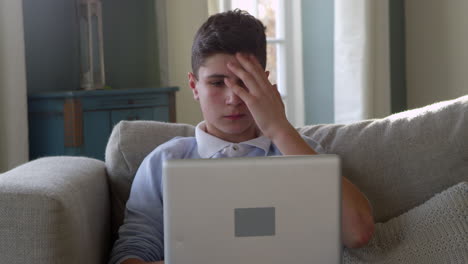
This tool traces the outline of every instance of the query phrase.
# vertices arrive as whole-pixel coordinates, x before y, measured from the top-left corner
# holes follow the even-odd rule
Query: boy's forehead
[[[208,77],[214,75],[231,75],[232,73],[227,67],[228,62],[234,63],[238,63],[238,62],[234,55],[226,54],[215,54],[206,58],[202,64],[200,66],[199,71],[199,75],[203,77]]]
[[[222,53],[217,53],[205,58],[204,62],[202,66],[208,67],[216,65],[217,66],[219,66],[219,64],[226,64],[229,62],[238,62],[238,61],[234,55]]]

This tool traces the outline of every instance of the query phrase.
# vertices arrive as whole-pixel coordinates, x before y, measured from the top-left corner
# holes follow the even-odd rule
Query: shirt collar
[[[268,152],[271,144],[270,139],[263,135],[253,139],[246,141],[238,143],[234,143],[223,140],[206,132],[205,121],[201,121],[196,127],[195,134],[196,142],[197,140],[198,151],[201,158],[210,158],[218,152],[229,146],[233,144],[244,144],[259,148],[264,150],[266,156]]]

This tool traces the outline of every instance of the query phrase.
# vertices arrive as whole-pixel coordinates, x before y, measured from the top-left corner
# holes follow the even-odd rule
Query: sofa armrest
[[[110,224],[110,203],[107,178],[104,163],[98,160],[81,157],[49,157],[32,161],[18,167],[0,175],[0,262],[5,263],[103,263],[107,260],[109,246]]]

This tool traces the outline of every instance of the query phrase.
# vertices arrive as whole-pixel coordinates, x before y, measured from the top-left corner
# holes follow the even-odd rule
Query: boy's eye
[[[210,82],[210,84],[216,87],[223,87],[224,85],[224,81],[212,81],[214,82]]]

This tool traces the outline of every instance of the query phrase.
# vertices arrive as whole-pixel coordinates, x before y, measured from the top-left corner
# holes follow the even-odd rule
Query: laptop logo
[[[266,236],[274,236],[276,227],[275,224],[275,207],[264,207],[262,208],[238,208],[234,209],[235,225],[235,237],[243,237]]]

